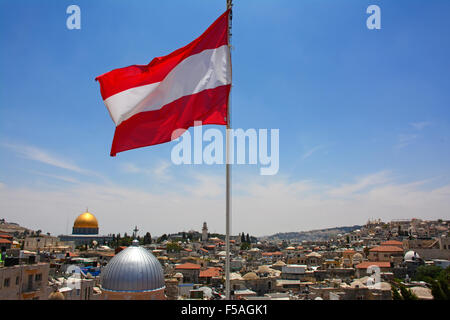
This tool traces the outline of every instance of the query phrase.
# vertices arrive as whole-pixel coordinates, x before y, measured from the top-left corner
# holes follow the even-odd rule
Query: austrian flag
[[[113,121],[116,126],[111,152],[111,157],[122,151],[168,142],[177,137],[172,137],[172,133],[178,129],[187,129],[193,126],[195,121],[200,121],[204,124],[227,125],[228,102],[231,85],[231,60],[228,43],[229,9],[217,19],[202,35],[189,44],[165,56],[155,58],[147,65],[135,65],[113,70],[96,78],[100,84],[101,95]]]

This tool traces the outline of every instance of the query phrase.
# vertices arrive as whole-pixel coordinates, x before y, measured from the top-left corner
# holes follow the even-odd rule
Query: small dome
[[[254,272],[250,272],[246,274],[242,277],[245,280],[252,280],[259,279],[258,275]]]
[[[363,259],[363,258],[362,254],[358,253],[357,253],[353,255],[352,260],[355,261],[362,261]]]
[[[64,295],[60,292],[59,291],[55,291],[53,292],[48,296],[48,300],[65,300],[65,299]]]
[[[146,249],[133,243],[133,245],[123,250],[113,257],[101,273],[101,281],[102,289],[109,291],[122,291],[143,292],[161,289],[165,287],[163,268],[157,258]]]
[[[85,212],[77,217],[74,223],[74,228],[98,228],[98,222],[95,216],[92,214],[88,212]]]
[[[269,266],[265,265],[261,265],[261,267],[260,265],[256,271],[256,273],[269,273],[271,270]]]
[[[420,257],[417,252],[410,250],[412,251],[409,251],[405,254],[404,259],[406,261],[415,261],[419,259],[420,259]]]

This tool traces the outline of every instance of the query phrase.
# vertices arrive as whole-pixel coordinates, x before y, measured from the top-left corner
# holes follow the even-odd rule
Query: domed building
[[[164,292],[165,286],[164,273],[161,265],[155,256],[146,249],[140,246],[138,241],[134,240],[131,246],[121,251],[113,257],[102,271],[100,280],[103,299],[108,300],[162,300],[166,299]]]
[[[97,218],[87,210],[75,219],[72,230],[72,235],[63,235],[59,236],[61,241],[74,241],[76,246],[80,245],[89,244],[94,241],[99,245],[103,245],[112,240],[112,235],[99,235],[99,224]]]
[[[421,258],[417,252],[411,250],[411,251],[406,252],[403,263],[406,267],[407,275],[411,277],[415,277],[414,276],[418,267],[424,265],[425,263],[422,258]]]
[[[95,216],[89,212],[85,212],[77,217],[74,223],[73,228],[72,234],[98,234],[99,230],[98,226],[98,222]]]

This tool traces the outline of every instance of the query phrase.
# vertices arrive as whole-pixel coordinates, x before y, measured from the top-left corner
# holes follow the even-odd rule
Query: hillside
[[[361,229],[362,226],[358,225],[352,226],[346,226],[315,230],[307,231],[295,232],[277,233],[273,235],[261,237],[260,236],[259,240],[267,240],[272,241],[283,240],[296,242],[307,241],[325,241],[330,239],[338,234],[344,234],[353,231],[357,229]]]

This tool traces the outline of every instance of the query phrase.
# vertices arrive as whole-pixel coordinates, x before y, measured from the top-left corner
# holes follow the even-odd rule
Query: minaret
[[[207,241],[208,239],[208,232],[207,223],[205,222],[203,223],[202,232],[202,241]]]

